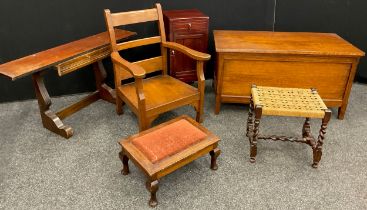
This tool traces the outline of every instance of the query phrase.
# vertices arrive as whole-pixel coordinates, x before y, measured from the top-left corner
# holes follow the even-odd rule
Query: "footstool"
[[[147,178],[146,186],[151,195],[149,202],[150,207],[154,207],[158,204],[156,194],[158,187],[158,180],[163,177],[169,174],[204,155],[209,153],[211,157],[211,169],[216,171],[217,166],[216,160],[220,153],[218,147],[219,138],[195,121],[187,116],[181,116],[177,118],[122,140],[118,143],[122,146],[122,150],[119,154],[121,160],[123,164],[122,174],[126,176],[129,172],[128,160],[130,159],[146,174]]]
[[[331,116],[331,111],[328,109],[319,95],[316,89],[281,88],[271,87],[264,87],[253,85],[251,91],[250,107],[248,116],[247,127],[247,136],[250,142],[250,162],[254,163],[257,152],[257,143],[258,139],[278,141],[285,141],[305,143],[311,146],[313,150],[313,167],[317,168],[322,155],[322,147],[324,142],[327,125]],[[268,136],[259,135],[259,129],[260,119],[264,115],[300,117],[305,117],[306,119],[303,126],[302,133],[302,138],[279,136],[272,135]],[[322,120],[321,128],[317,140],[311,135],[310,118],[321,118]],[[253,114],[256,117],[253,119]]]

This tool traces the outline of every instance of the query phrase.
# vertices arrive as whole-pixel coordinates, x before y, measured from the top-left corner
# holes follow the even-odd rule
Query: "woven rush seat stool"
[[[253,85],[251,91],[250,107],[248,117],[246,134],[249,139],[250,145],[250,162],[254,163],[257,153],[257,141],[260,139],[278,141],[285,141],[305,143],[311,146],[313,150],[313,162],[312,167],[317,168],[322,155],[322,148],[326,132],[327,126],[331,116],[331,111],[326,106],[321,98],[315,89],[282,88],[272,87],[264,87]],[[272,135],[268,136],[259,135],[259,130],[260,120],[263,115],[281,116],[300,117],[306,117],[302,130],[302,138],[279,136]],[[323,119],[317,140],[311,135],[310,118],[318,118]]]
[[[123,149],[119,154],[121,160],[123,164],[122,174],[125,175],[129,174],[129,169],[128,162],[130,158],[147,176],[146,186],[151,195],[149,202],[150,207],[154,207],[158,204],[156,194],[158,187],[158,180],[163,177],[184,166],[202,156],[209,153],[211,157],[211,162],[210,169],[215,170],[218,168],[216,160],[220,153],[218,146],[219,138],[210,132],[201,125],[189,117],[184,115],[155,127],[142,132],[136,135],[123,139],[119,143]]]

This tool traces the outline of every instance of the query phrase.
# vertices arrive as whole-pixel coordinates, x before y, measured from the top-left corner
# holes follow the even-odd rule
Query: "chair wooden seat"
[[[172,77],[164,75],[160,75],[143,80],[143,87],[145,95],[146,111],[148,112],[155,109],[159,107],[161,108],[161,113],[183,105],[189,104],[192,100],[199,100],[199,93],[197,89]],[[138,108],[138,99],[136,94],[136,90],[135,83],[130,83],[118,87],[118,91],[121,93],[121,97],[125,97],[125,101],[131,102],[130,106],[134,107],[137,112]],[[176,100],[179,103],[171,103]],[[186,101],[187,103],[183,102]]]
[[[201,157],[209,153],[211,157],[211,163],[210,168],[214,170],[218,169],[216,160],[220,153],[218,146],[219,138],[213,134],[204,127],[192,119],[187,116],[181,116],[177,118],[150,129],[144,131],[136,135],[123,139],[119,143],[121,146],[122,150],[119,154],[123,164],[122,174],[125,175],[129,174],[129,167],[128,162],[130,158],[147,176],[147,188],[151,194],[149,205],[156,206],[157,202],[156,193],[158,189],[158,180],[167,175]]]

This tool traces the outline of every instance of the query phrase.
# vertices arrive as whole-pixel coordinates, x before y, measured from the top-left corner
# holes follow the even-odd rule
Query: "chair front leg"
[[[143,115],[144,116],[140,116],[138,117],[139,119],[139,132],[141,132],[148,129],[149,127],[148,119]]]
[[[149,122],[147,118],[145,97],[143,89],[143,83],[142,78],[136,78],[135,80],[136,92],[138,100],[138,111],[139,129],[140,132],[146,130],[148,127],[148,122]]]
[[[123,107],[124,103],[118,95],[116,97],[116,112],[118,115],[122,115],[123,113]]]
[[[198,86],[199,98],[197,111],[196,120],[197,122],[202,123],[203,121],[204,107],[204,103],[205,85],[204,66],[204,62],[202,61],[197,61],[197,67],[196,65],[197,70]]]

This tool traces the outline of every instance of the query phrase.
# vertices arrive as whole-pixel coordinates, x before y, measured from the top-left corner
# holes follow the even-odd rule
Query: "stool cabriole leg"
[[[313,168],[317,168],[322,155],[322,148],[325,137],[327,127],[329,120],[330,122],[331,115],[331,111],[326,109],[324,118],[322,120],[322,124],[319,133],[318,139],[314,148],[313,149],[313,162],[312,166]]]
[[[255,117],[254,124],[253,135],[251,139],[250,140],[250,162],[253,163],[255,162],[255,160],[257,153],[257,142],[258,138],[260,121],[262,114],[262,107],[260,106],[255,106]]]
[[[251,144],[250,135],[252,133],[253,129],[253,110],[254,112],[253,107],[253,102],[252,97],[251,95],[249,107],[248,117],[247,124],[246,135],[249,139]]]
[[[220,149],[216,148],[213,150],[209,152],[211,153],[209,153],[211,157],[211,164],[210,168],[213,170],[217,170],[218,168],[217,163],[216,161],[218,156],[220,155],[221,151]]]
[[[119,154],[120,160],[121,160],[123,164],[123,168],[121,172],[124,175],[128,175],[129,173],[129,167],[128,163],[129,159],[122,151]]]
[[[156,192],[157,192],[159,187],[159,183],[158,180],[152,180],[154,181],[148,180],[146,183],[146,187],[149,192],[150,192],[151,196],[149,202],[149,206],[152,207],[156,207],[158,203],[157,201]]]

